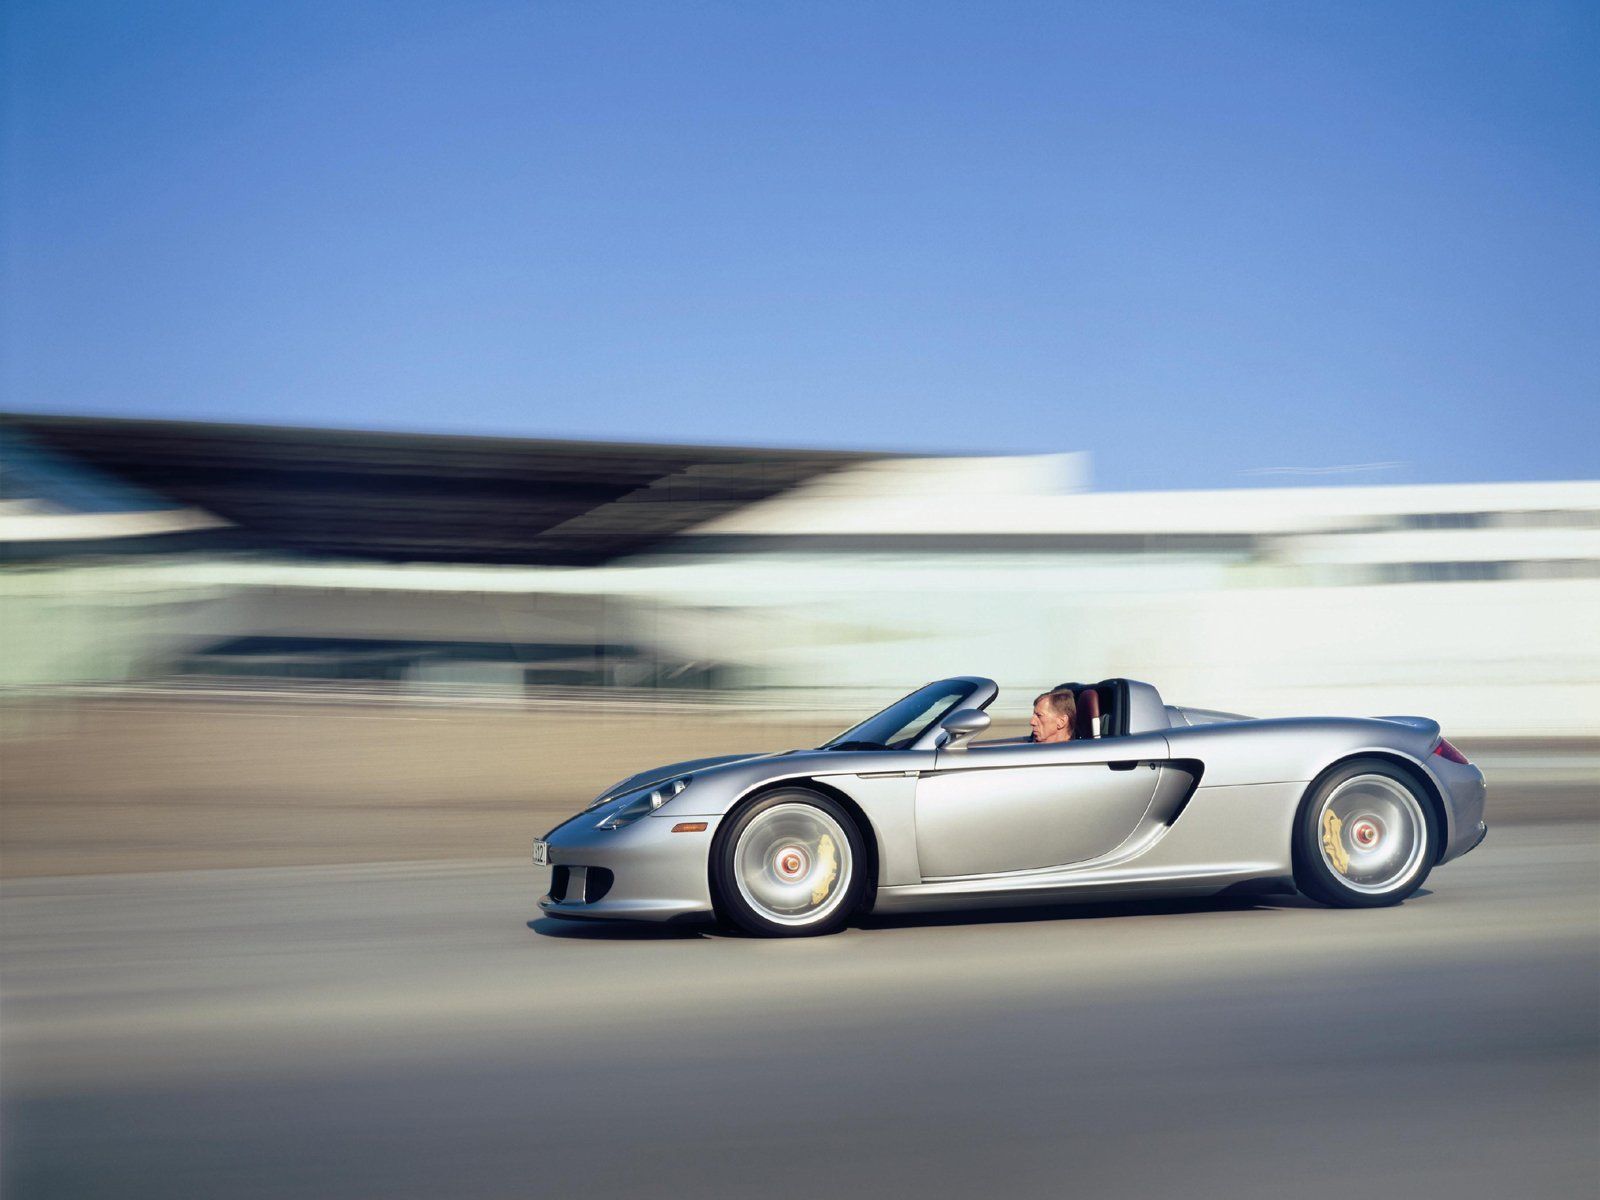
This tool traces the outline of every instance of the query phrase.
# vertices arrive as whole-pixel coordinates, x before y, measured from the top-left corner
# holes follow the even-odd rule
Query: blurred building
[[[7,685],[133,680],[282,687],[328,686],[485,695],[594,686],[853,705],[943,673],[986,673],[1000,681],[1014,707],[1057,679],[1128,675],[1154,680],[1173,701],[1251,712],[1429,712],[1460,734],[1594,734],[1600,721],[1600,482],[1092,493],[1082,456],[917,459],[842,453],[464,438],[11,416],[0,439],[0,521]]]
[[[6,560],[7,652],[0,683],[30,684],[113,679],[188,678],[511,689],[560,685],[709,687],[720,684],[718,663],[678,661],[653,641],[635,603],[571,584],[603,564],[635,558],[697,523],[771,496],[864,455],[413,435],[11,415],[0,429],[0,549]]]

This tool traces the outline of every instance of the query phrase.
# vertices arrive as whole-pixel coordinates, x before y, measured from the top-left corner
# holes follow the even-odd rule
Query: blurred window
[[[1390,583],[1496,581],[1524,577],[1520,568],[1527,564],[1499,561],[1440,561],[1378,564],[1381,582]]]
[[[1563,510],[1554,509],[1493,512],[1454,512],[1397,514],[1392,519],[1392,527],[1397,529],[1430,530],[1495,528],[1587,528],[1600,527],[1600,510]]]
[[[237,677],[287,685],[309,681],[381,683],[400,687],[446,685],[535,688],[612,686],[680,690],[718,687],[727,672],[717,663],[666,659],[632,643],[484,642],[261,635],[229,639],[193,650],[171,665],[170,674],[195,677]]]
[[[1398,518],[1401,528],[1418,529],[1466,529],[1487,527],[1496,514],[1481,512],[1447,512],[1437,513],[1402,514]]]

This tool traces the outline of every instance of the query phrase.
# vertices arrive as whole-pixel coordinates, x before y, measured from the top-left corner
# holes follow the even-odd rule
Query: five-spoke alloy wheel
[[[1297,887],[1311,898],[1339,907],[1372,907],[1397,903],[1419,889],[1436,859],[1440,835],[1431,801],[1416,778],[1400,766],[1381,759],[1355,759],[1343,764],[1319,780],[1302,802],[1294,833],[1294,870]]]
[[[712,856],[713,882],[721,911],[748,932],[766,936],[804,936],[833,932],[843,926],[861,902],[867,885],[868,862],[862,835],[849,813],[830,797],[805,789],[787,789],[766,795],[739,812],[719,837]]]

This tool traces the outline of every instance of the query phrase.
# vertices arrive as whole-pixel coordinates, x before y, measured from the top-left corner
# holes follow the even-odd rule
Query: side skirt
[[[984,879],[949,880],[878,889],[874,913],[1036,905],[1060,902],[1211,895],[1257,881],[1272,881],[1282,873],[1279,863],[1232,864],[1202,871],[1148,873],[1124,868],[1076,873],[1070,877],[991,877]]]

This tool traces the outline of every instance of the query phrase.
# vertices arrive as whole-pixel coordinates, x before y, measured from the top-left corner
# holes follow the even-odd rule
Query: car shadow
[[[918,913],[868,914],[852,920],[851,927],[866,930],[1064,921],[1100,920],[1133,917],[1257,911],[1338,911],[1297,893],[1241,893],[1200,897],[1136,899]],[[1422,887],[1407,900],[1425,898],[1433,893]],[[1379,910],[1344,910],[1354,913]]]
[[[560,919],[542,916],[526,922],[527,928],[541,936],[561,940],[610,942],[619,941],[677,941],[739,936],[708,921],[701,923],[668,924],[644,921]]]
[[[1028,906],[967,909],[918,913],[866,914],[851,920],[848,929],[871,932],[905,929],[1019,924],[1252,911],[1326,910],[1326,906],[1298,894],[1275,893],[1063,903]],[[530,930],[542,936],[571,941],[677,941],[719,939],[743,940],[752,936],[737,928],[707,920],[690,923],[661,924],[641,921],[557,919],[545,916],[525,922]],[[1433,893],[1422,887],[1411,899],[1425,898]]]
[[[1299,897],[1235,897],[1213,896],[1202,898],[1164,899],[1061,903],[1044,905],[915,913],[869,914],[857,918],[851,925],[864,930],[880,930],[1095,920],[1129,917],[1231,912],[1284,907],[1317,907]]]

